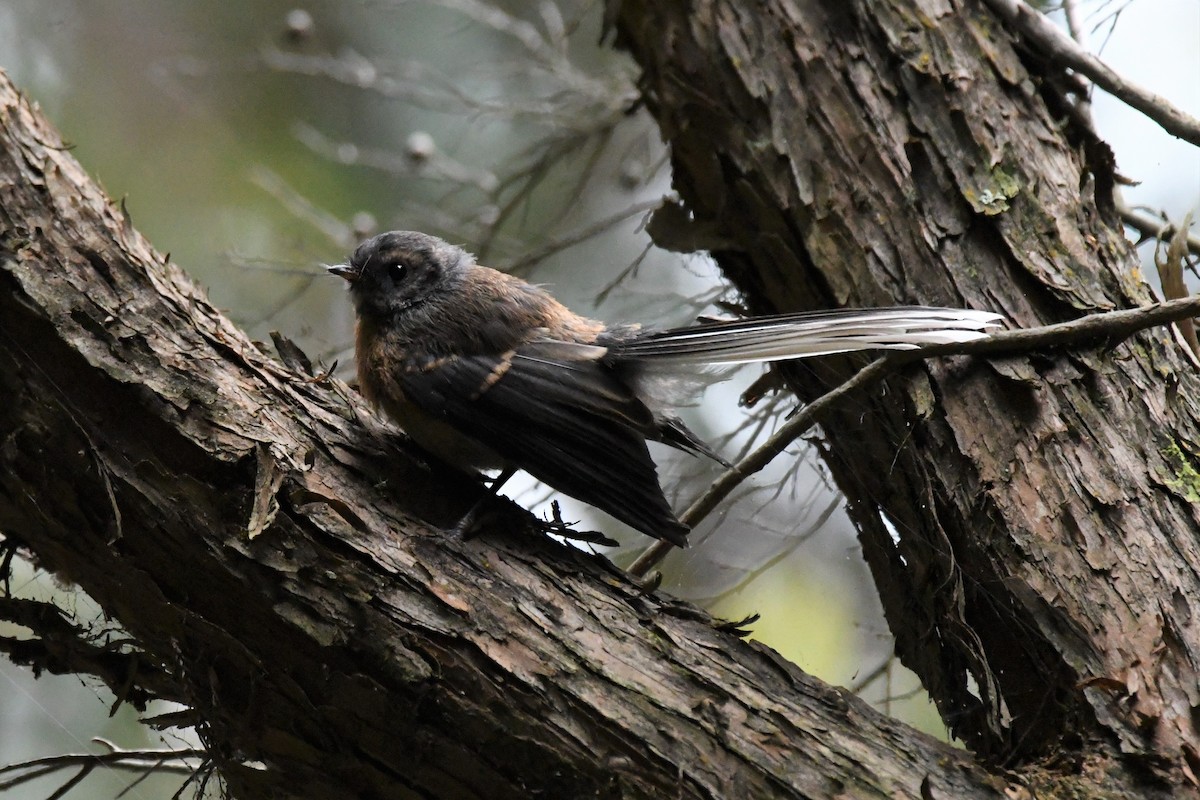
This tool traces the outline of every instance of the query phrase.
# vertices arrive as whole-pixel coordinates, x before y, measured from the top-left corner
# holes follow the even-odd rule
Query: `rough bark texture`
[[[318,798],[737,797],[916,797],[931,786],[939,796],[998,797],[1006,785],[960,752],[886,718],[841,689],[823,686],[768,650],[720,630],[698,609],[646,594],[600,560],[539,537],[490,531],[466,543],[441,533],[478,491],[468,481],[424,467],[378,426],[345,385],[308,380],[269,358],[217,313],[180,271],[151,250],[122,213],[91,184],[55,134],[0,73],[0,396],[0,528],[7,547],[22,545],[46,568],[80,585],[130,634],[117,645],[72,626],[50,607],[0,597],[0,614],[35,631],[27,642],[0,638],[0,649],[41,669],[97,673],[129,703],[160,697],[187,704],[234,796]]]
[[[848,494],[904,660],[922,675],[950,725],[979,753],[1012,766],[1002,781],[968,754],[930,741],[714,626],[694,609],[645,595],[597,560],[533,537],[491,532],[464,544],[439,532],[474,496],[468,482],[420,465],[337,383],[307,381],[271,360],[211,308],[180,271],[162,261],[60,148],[57,137],[7,85],[0,86],[0,421],[0,533],[91,593],[130,633],[134,644],[108,649],[59,624],[38,623],[34,643],[0,645],[44,668],[96,671],[132,702],[158,695],[189,704],[236,796],[363,797],[967,797],[1046,792],[1137,797],[1187,786],[1195,739],[1198,577],[1193,386],[1165,331],[1145,334],[1107,351],[1000,360],[944,360],[916,369],[828,423],[830,463]],[[724,243],[720,259],[760,307],[800,308],[837,303],[958,302],[1004,311],[1020,326],[1145,299],[1105,195],[1110,166],[1082,158],[1103,150],[1063,121],[1054,86],[975,3],[659,2],[614,5],[619,39],[644,66],[646,96],[671,144],[678,185],[707,241]],[[791,377],[805,395],[832,379],[832,370]],[[46,610],[5,603],[3,614],[37,622]]]
[[[828,462],[847,496],[904,662],[920,674],[953,731],[982,754],[1007,760],[1119,753],[1129,766],[1151,767],[1170,784],[1193,785],[1200,711],[1200,535],[1196,378],[1167,331],[1159,328],[1099,352],[1048,353],[1000,360],[938,360],[826,420]],[[1112,155],[1091,134],[1069,121],[1058,75],[1022,49],[983,6],[970,0],[737,3],[699,1],[622,3],[617,37],[643,67],[642,89],[671,146],[676,187],[706,239],[725,243],[718,259],[762,311],[894,303],[959,304],[1000,311],[1022,327],[1150,300],[1112,204]],[[837,376],[795,369],[789,379],[804,397],[821,392]]]

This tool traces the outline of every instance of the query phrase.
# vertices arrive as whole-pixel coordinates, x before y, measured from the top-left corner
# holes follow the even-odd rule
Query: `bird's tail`
[[[796,313],[741,320],[721,321],[662,331],[649,331],[610,347],[610,351],[620,359],[667,364],[733,364],[794,359],[861,350],[886,349],[913,349],[928,345],[966,342],[986,337],[989,329],[999,326],[1002,317],[995,313],[971,310],[927,307],[895,307],[872,309],[850,309]]]

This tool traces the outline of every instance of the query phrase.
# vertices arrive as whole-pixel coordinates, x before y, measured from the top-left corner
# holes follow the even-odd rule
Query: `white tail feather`
[[[726,321],[645,334],[630,341],[610,346],[610,351],[620,358],[645,362],[687,364],[732,364],[793,359],[872,349],[912,349],[928,345],[966,342],[986,337],[990,328],[998,327],[1002,316],[989,312],[944,308],[898,307],[897,308],[825,311]]]

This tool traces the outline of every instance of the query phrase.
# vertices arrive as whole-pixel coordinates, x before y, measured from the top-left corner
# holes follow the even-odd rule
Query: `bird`
[[[646,442],[655,441],[727,463],[672,412],[679,392],[710,366],[804,358],[859,350],[904,349],[981,339],[1003,319],[993,312],[921,306],[800,312],[709,322],[665,330],[633,324],[609,324],[573,313],[542,287],[477,263],[469,252],[434,236],[414,231],[390,231],[363,241],[345,263],[326,267],[346,281],[356,313],[355,354],[359,389],[369,404],[397,423],[418,446],[460,470],[502,471],[492,484],[494,492],[518,467],[557,490],[597,508],[649,536],[685,547],[688,531],[667,502]]]

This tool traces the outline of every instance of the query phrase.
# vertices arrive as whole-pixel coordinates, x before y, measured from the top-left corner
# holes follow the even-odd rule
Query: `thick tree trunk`
[[[470,482],[422,465],[337,382],[307,380],[273,362],[214,310],[180,272],[155,254],[86,178],[33,108],[0,84],[0,457],[0,533],[94,596],[134,641],[112,651],[22,605],[0,600],[0,614],[24,620],[41,638],[0,646],[39,667],[98,673],[129,701],[161,696],[187,704],[236,796],[366,797],[975,797],[1036,790],[1142,797],[1143,766],[1158,767],[1162,795],[1184,784],[1196,687],[1197,527],[1185,480],[1196,442],[1188,381],[1165,332],[1143,335],[1108,352],[991,361],[956,359],[914,369],[828,423],[831,465],[848,492],[904,658],[924,676],[951,724],[983,754],[1005,754],[1016,769],[998,778],[969,755],[915,733],[719,628],[695,609],[643,593],[599,560],[534,537],[491,531],[465,544],[438,531],[477,495]],[[790,309],[834,302],[963,302],[1003,311],[1020,324],[1143,299],[1127,272],[1131,257],[1104,203],[1078,189],[1089,168],[1102,191],[1108,168],[1079,162],[1078,149],[999,26],[976,6],[916,8],[905,4],[691,3],[688,12],[666,3],[621,3],[617,31],[645,68],[647,97],[672,145],[679,189],[710,239],[728,243],[720,258],[758,304]],[[819,385],[792,376],[806,395]]]
[[[1178,780],[1197,767],[1197,712],[1200,708],[1200,534],[1196,376],[1166,330],[1158,328],[1102,351],[932,362],[825,420],[829,463],[849,501],[903,661],[921,675],[951,728],[977,751],[1008,760],[1065,753],[1119,753]],[[762,310],[899,303],[961,304],[999,311],[1023,327],[1151,300],[1112,204],[1113,169],[1107,148],[1069,119],[1062,75],[1019,47],[980,2],[931,0],[745,3],[622,3],[617,36],[644,68],[642,88],[671,146],[676,187],[705,238],[725,243],[718,260]],[[829,387],[829,374],[795,369],[789,381],[809,398]]]

